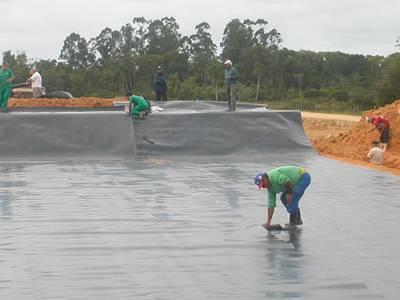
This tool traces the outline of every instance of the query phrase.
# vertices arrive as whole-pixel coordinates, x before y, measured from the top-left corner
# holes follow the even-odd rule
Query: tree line
[[[118,30],[106,27],[95,37],[87,39],[75,32],[68,35],[65,39],[58,60],[40,60],[29,64],[25,53],[15,54],[7,50],[3,55],[3,61],[8,61],[16,76],[16,82],[25,80],[29,69],[34,64],[43,76],[47,91],[58,90],[70,91],[75,97],[82,96],[112,97],[124,95],[127,90],[153,98],[153,75],[158,65],[162,66],[168,79],[169,99],[185,99],[225,100],[226,96],[223,84],[223,60],[230,59],[239,72],[239,93],[241,101],[268,102],[279,101],[346,102],[358,105],[382,105],[400,98],[400,53],[393,54],[388,57],[330,52],[296,51],[282,47],[282,35],[275,29],[269,27],[267,20],[233,19],[225,26],[221,43],[217,46],[212,37],[210,26],[206,21],[195,26],[193,34],[187,36],[181,35],[179,25],[173,17],[150,20],[140,17],[134,17],[131,23],[127,23]],[[398,38],[395,45],[400,49],[400,43]]]

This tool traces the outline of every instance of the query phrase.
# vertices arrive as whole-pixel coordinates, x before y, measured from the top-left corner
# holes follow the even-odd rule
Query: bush
[[[328,94],[329,93],[324,90],[316,89],[307,89],[309,90],[305,90],[303,94],[305,98],[309,98],[313,99],[318,98],[325,98],[329,96]]]
[[[338,101],[345,102],[350,100],[350,96],[348,92],[344,90],[336,90],[331,93],[331,97]]]
[[[362,108],[369,108],[375,105],[376,103],[374,100],[372,95],[367,91],[363,89],[357,89],[353,91],[351,97],[351,101],[353,104],[358,106]]]

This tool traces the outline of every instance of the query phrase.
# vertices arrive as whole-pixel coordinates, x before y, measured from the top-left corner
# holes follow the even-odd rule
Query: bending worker
[[[8,100],[11,94],[12,89],[12,85],[11,83],[14,78],[15,78],[14,74],[8,66],[8,63],[4,62],[3,63],[2,68],[0,71],[0,100],[1,110],[6,111],[8,107]]]
[[[267,222],[263,225],[268,231],[271,227],[271,222],[276,204],[276,194],[281,193],[280,200],[286,208],[288,213],[290,214],[289,225],[301,225],[303,224],[300,213],[299,202],[304,193],[304,192],[311,182],[311,176],[304,168],[293,166],[283,166],[281,167],[275,168],[266,173],[261,173],[257,174],[254,180],[255,184],[258,185],[260,191],[263,188],[268,189],[268,199]]]
[[[149,104],[143,97],[137,96],[132,94],[132,92],[128,92],[127,94],[130,106],[130,114],[137,117],[142,118],[144,117],[150,108]],[[132,106],[133,104],[133,109],[131,108]]]
[[[366,119],[368,123],[372,123],[375,127],[380,133],[380,144],[383,151],[386,151],[389,143],[389,136],[390,138],[389,131],[390,125],[388,120],[381,116],[377,116],[375,117],[366,117]],[[372,129],[367,132],[374,130]]]

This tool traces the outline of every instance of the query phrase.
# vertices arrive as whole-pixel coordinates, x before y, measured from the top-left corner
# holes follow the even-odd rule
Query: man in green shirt
[[[236,85],[238,76],[238,72],[235,67],[233,67],[231,60],[228,59],[224,64],[225,68],[224,73],[224,80],[227,91],[228,102],[229,106],[229,111],[234,111],[236,110],[237,90]]]
[[[8,63],[4,62],[3,61],[2,68],[0,71],[0,104],[2,111],[7,110],[8,104],[8,100],[11,94],[12,86],[11,82],[14,78],[15,77],[13,72],[9,69]]]
[[[137,96],[132,94],[132,92],[128,92],[127,94],[130,106],[130,114],[137,117],[142,118],[146,115],[150,108],[149,102],[145,99],[143,97]],[[133,104],[133,109],[131,109],[131,108]]]
[[[311,176],[304,168],[293,166],[283,166],[281,167],[275,168],[266,173],[258,173],[254,179],[255,184],[258,185],[259,189],[266,188],[268,189],[268,199],[267,222],[263,225],[267,230],[271,229],[271,222],[275,207],[276,207],[276,194],[281,193],[280,199],[286,208],[288,213],[290,214],[289,225],[301,225],[303,224],[300,213],[299,202],[304,193],[304,192],[311,182]]]

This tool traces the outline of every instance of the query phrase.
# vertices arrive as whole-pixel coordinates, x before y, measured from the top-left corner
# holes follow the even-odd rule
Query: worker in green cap
[[[137,117],[142,118],[149,112],[150,108],[149,102],[143,97],[135,95],[134,96],[130,90],[127,94],[130,106],[130,114]],[[132,107],[133,104],[133,109]]]
[[[2,111],[6,111],[8,107],[8,100],[11,94],[12,86],[11,82],[15,77],[14,73],[9,68],[8,63],[4,62],[3,61],[2,68],[0,71],[0,104]]]

